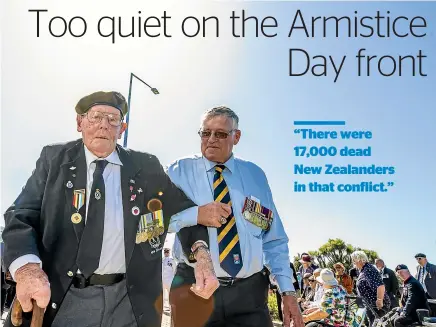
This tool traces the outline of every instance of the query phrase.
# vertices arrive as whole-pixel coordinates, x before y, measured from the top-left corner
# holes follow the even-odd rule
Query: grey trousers
[[[90,286],[83,289],[77,289],[72,286],[67,293],[63,302],[53,322],[52,327],[137,327],[137,323],[131,305],[130,300],[127,294],[126,279],[116,284],[109,286]]]

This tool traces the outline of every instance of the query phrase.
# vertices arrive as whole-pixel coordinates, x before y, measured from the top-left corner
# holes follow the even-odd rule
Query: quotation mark
[[[295,129],[294,132],[296,134],[300,133],[301,131],[301,129]]]
[[[389,182],[388,181],[387,186],[394,186],[394,182]]]

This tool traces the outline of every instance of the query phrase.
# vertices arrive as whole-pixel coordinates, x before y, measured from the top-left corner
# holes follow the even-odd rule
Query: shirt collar
[[[105,158],[99,158],[96,156],[84,145],[84,149],[85,153],[87,167],[89,168],[90,164],[94,161],[100,159],[100,160],[104,159],[108,161],[108,163],[112,163],[113,164],[122,166],[123,165],[119,158],[117,151],[115,150],[108,156]]]
[[[233,172],[235,167],[235,161],[233,153],[232,154],[228,160],[223,164],[230,172]],[[208,172],[214,169],[215,166],[218,165],[216,162],[209,161],[206,157],[203,156],[203,159],[205,163],[207,172]]]

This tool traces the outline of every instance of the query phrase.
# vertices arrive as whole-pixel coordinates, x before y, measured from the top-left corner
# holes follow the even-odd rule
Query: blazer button
[[[70,277],[74,277],[72,276],[74,275],[72,271],[68,271],[67,275]]]
[[[56,303],[52,303],[52,308],[56,310],[57,306],[57,304]]]

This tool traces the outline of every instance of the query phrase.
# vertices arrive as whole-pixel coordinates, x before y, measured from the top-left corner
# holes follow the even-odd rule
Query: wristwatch
[[[292,296],[296,298],[297,298],[297,293],[294,291],[284,291],[286,292],[282,292],[281,295],[282,296]]]

